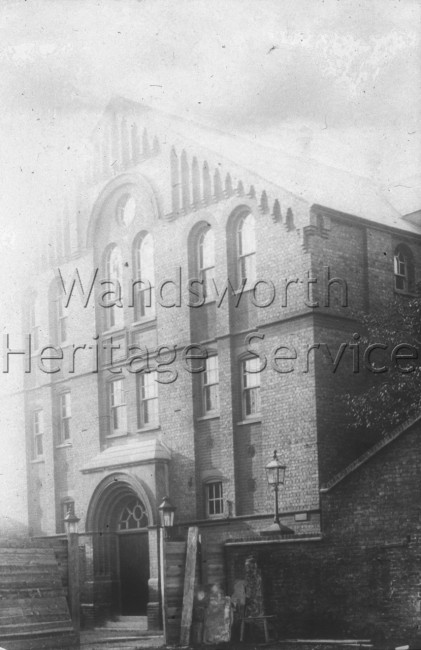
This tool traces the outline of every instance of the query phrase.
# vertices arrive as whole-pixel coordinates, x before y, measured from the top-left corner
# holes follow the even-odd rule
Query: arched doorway
[[[93,494],[88,511],[86,526],[92,537],[94,592],[99,618],[118,615],[143,616],[147,614],[149,595],[150,562],[149,555],[149,535],[148,526],[153,524],[152,510],[147,494],[140,481],[132,475],[117,473],[109,476],[100,483]]]
[[[146,615],[148,598],[149,562],[148,534],[147,529],[148,519],[144,504],[140,499],[134,496],[128,498],[122,505],[118,522],[118,548],[120,605],[119,610],[122,615]]]

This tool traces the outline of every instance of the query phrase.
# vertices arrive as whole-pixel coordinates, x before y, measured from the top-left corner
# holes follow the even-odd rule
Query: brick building
[[[322,617],[323,591],[323,567],[334,565],[349,536],[362,548],[373,533],[363,513],[378,509],[379,538],[386,540],[381,505],[375,497],[378,455],[359,465],[361,442],[349,436],[343,418],[343,393],[358,389],[368,365],[379,362],[375,352],[355,373],[356,311],[374,310],[395,294],[406,300],[421,276],[421,223],[417,205],[403,214],[367,180],[315,165],[159,113],[128,101],[114,100],[95,130],[89,170],[71,192],[25,298],[24,336],[31,334],[31,349],[26,356],[25,397],[29,525],[34,536],[63,534],[63,517],[72,505],[80,518],[81,544],[84,550],[82,609],[86,620],[120,613],[148,615],[151,627],[157,623],[159,608],[157,507],[167,493],[177,508],[176,519],[180,534],[195,521],[202,535],[202,581],[230,584],[250,547],[260,554],[272,593],[270,602],[292,622],[284,630],[296,634]],[[280,495],[280,519],[293,533],[277,540],[259,536],[273,518],[273,496],[266,483],[264,468],[275,448],[287,469]],[[336,597],[349,604],[358,588],[358,568],[364,564],[355,550],[354,581],[345,580],[336,588]],[[359,635],[368,628],[352,616],[336,612],[338,629]],[[298,604],[305,592],[306,611],[314,614],[303,621]],[[415,471],[406,473],[409,489],[420,480]],[[400,473],[390,471],[394,487],[400,483]],[[397,537],[415,534],[410,526]],[[223,563],[234,553],[227,572]]]

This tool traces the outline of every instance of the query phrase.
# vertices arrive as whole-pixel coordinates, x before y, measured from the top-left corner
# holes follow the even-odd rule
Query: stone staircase
[[[54,550],[35,546],[29,543],[17,544],[0,545],[0,645],[8,650],[36,650],[40,649],[69,650],[78,647],[78,641],[73,628],[59,569]]]
[[[80,646],[82,650],[98,650],[101,648],[106,648],[106,650],[137,650],[141,648],[161,647],[164,643],[161,631],[147,631],[147,618],[140,616],[120,616],[115,620],[107,622],[104,626],[95,628],[94,630],[85,631],[81,633]]]

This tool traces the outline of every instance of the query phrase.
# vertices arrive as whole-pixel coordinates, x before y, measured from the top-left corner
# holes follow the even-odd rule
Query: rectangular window
[[[36,410],[33,414],[33,457],[38,458],[43,456],[43,443],[44,425],[43,410]]]
[[[243,416],[248,417],[259,414],[261,409],[260,394],[260,359],[256,357],[254,358],[245,360],[242,364],[242,394]]]
[[[60,436],[61,442],[65,442],[70,440],[70,431],[71,409],[71,396],[70,392],[66,392],[60,395]]]
[[[151,426],[157,426],[159,423],[158,392],[157,371],[152,371],[147,373],[141,373],[137,375],[137,382],[138,388],[137,392],[138,400],[138,429]]]
[[[218,359],[217,355],[212,355],[205,360],[205,369],[202,375],[202,397],[203,413],[206,414],[211,412],[215,412],[219,410],[219,378]]]
[[[212,517],[222,515],[224,510],[223,505],[223,491],[222,482],[214,482],[206,484],[206,498],[207,516]]]
[[[111,419],[110,434],[127,432],[127,422],[126,401],[126,397],[124,387],[124,379],[120,379],[111,382],[109,386],[110,396],[110,413]]]

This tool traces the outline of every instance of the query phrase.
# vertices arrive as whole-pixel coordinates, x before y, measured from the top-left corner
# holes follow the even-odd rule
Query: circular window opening
[[[135,216],[136,210],[136,202],[133,196],[127,194],[122,197],[119,201],[117,207],[117,218],[119,222],[125,226],[127,226],[131,224]]]

